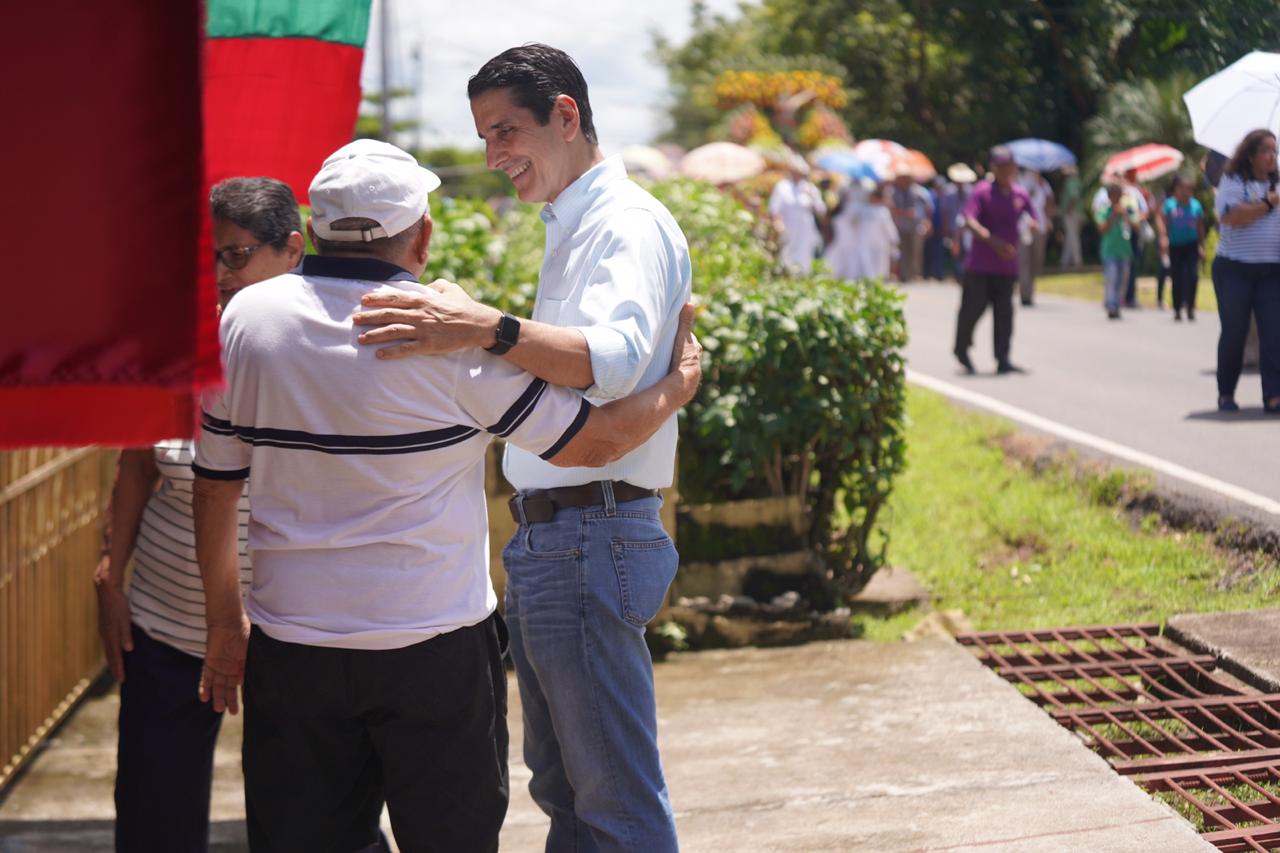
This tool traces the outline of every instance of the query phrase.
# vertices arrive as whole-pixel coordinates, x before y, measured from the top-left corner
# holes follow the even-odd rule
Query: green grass
[[[1103,296],[1103,277],[1101,271],[1088,272],[1048,273],[1036,278],[1036,292],[1101,303]],[[1207,275],[1201,274],[1196,301],[1197,312],[1217,313],[1216,300],[1212,285]],[[1137,295],[1139,304],[1145,307],[1155,307],[1156,279],[1150,276],[1140,276],[1137,281]],[[1166,282],[1165,301],[1166,308],[1171,304],[1170,282]]]
[[[1035,628],[1089,623],[1160,622],[1179,612],[1235,610],[1274,606],[1280,601],[1280,568],[1264,556],[1229,553],[1215,547],[1207,534],[1170,531],[1153,515],[1134,523],[1128,514],[1112,503],[1131,479],[1125,474],[1081,478],[1058,467],[1036,474],[1005,457],[996,440],[1011,429],[1005,421],[955,408],[944,397],[916,388],[908,389],[908,468],[898,479],[891,502],[881,519],[888,533],[888,564],[908,568],[931,590],[935,609],[962,609],[977,630]],[[922,615],[908,612],[889,619],[866,621],[866,637],[894,641]]]

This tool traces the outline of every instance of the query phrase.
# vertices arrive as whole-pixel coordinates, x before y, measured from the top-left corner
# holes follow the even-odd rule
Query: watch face
[[[516,318],[509,314],[504,314],[498,328],[497,335],[498,341],[512,347],[517,341],[520,327],[520,323]]]

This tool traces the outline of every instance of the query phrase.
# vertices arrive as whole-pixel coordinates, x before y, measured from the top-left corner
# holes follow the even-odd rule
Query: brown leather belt
[[[552,520],[557,510],[564,508],[605,504],[603,480],[576,486],[527,491],[512,496],[508,502],[508,507],[516,523],[540,523]],[[613,500],[617,503],[658,496],[659,490],[641,488],[622,481],[612,481]]]

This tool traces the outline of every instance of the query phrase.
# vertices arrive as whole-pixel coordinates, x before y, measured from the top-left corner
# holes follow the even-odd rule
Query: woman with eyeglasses
[[[192,441],[175,439],[122,452],[111,502],[109,535],[94,577],[98,595],[99,630],[109,668],[120,685],[120,699],[115,842],[119,851],[207,850],[213,757],[222,718],[197,696],[205,642],[204,593],[196,558],[192,511]],[[235,178],[216,184],[211,193],[215,272],[221,311],[240,289],[290,271],[300,262],[304,249],[298,205],[288,185],[270,178]],[[246,589],[251,575],[245,549],[248,502],[242,496],[240,511],[241,583]],[[124,571],[132,556],[135,568],[126,594]]]
[[[1260,365],[1264,413],[1280,415],[1280,221],[1277,164],[1277,138],[1270,130],[1258,129],[1247,134],[1227,163],[1216,193],[1215,208],[1222,233],[1211,271],[1221,324],[1217,363],[1218,409],[1227,413],[1239,410],[1234,394],[1239,380],[1251,314],[1256,318],[1260,348]]]

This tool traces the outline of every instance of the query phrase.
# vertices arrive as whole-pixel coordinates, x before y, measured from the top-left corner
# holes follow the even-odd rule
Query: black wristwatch
[[[509,313],[504,313],[497,327],[495,345],[483,348],[487,351],[496,355],[501,355],[507,352],[517,343],[520,329],[520,321]]]

